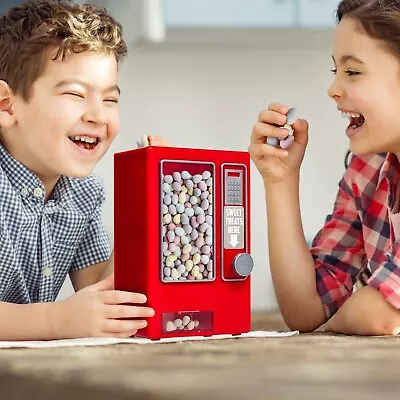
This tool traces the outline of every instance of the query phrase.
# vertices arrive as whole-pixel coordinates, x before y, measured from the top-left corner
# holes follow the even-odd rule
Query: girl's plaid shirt
[[[399,198],[400,163],[394,153],[357,157],[353,157],[339,185],[339,189],[332,214],[328,215],[325,224],[313,241],[311,252],[315,261],[317,289],[325,307],[327,319],[331,317],[353,292],[353,288],[358,275],[365,268],[369,268],[372,274],[368,284],[377,289],[394,308],[400,309],[400,238],[395,235],[400,229],[395,229],[400,217],[398,206]]]

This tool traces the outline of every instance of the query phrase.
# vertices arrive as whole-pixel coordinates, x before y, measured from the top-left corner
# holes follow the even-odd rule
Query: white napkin
[[[177,337],[165,338],[157,340],[152,340],[145,338],[129,338],[125,339],[115,338],[85,338],[60,340],[40,341],[0,341],[0,348],[49,348],[68,347],[91,346],[99,346],[117,344],[121,343],[126,344],[151,344],[170,343],[184,341],[193,341],[212,340],[229,339],[252,338],[263,338],[286,337],[298,335],[298,331],[283,332],[267,331],[254,331],[233,336],[229,334],[208,336],[197,336]]]

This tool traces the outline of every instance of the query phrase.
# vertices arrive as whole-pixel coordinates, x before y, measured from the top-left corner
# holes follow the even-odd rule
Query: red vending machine
[[[141,293],[148,297],[147,305],[155,309],[155,316],[148,319],[148,327],[138,331],[137,336],[155,339],[177,336],[209,336],[217,334],[241,334],[250,330],[251,312],[250,275],[254,265],[250,252],[250,160],[248,152],[170,147],[155,147],[149,146],[115,154],[114,159],[115,192],[114,197],[114,229],[115,289]]]

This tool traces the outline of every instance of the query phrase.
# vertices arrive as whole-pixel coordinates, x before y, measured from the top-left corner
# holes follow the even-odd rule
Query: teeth
[[[361,114],[355,113],[345,112],[341,112],[342,118],[357,118],[361,116]]]
[[[90,137],[86,136],[75,136],[71,138],[76,141],[82,141],[91,144],[93,144],[97,142],[97,139],[95,138]]]

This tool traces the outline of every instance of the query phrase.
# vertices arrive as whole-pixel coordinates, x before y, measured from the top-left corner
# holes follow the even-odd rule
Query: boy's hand
[[[159,146],[172,147],[172,143],[171,145],[165,138],[158,136],[152,135],[148,135],[148,141],[150,146]]]
[[[54,336],[62,338],[97,337],[115,337],[122,338],[129,337],[136,334],[137,330],[144,328],[148,323],[144,318],[155,316],[153,308],[135,305],[126,305],[122,303],[137,304],[144,304],[147,300],[146,296],[142,294],[126,292],[114,290],[113,275],[110,275],[108,278],[93,285],[87,287],[79,291],[69,298],[60,302],[57,310],[56,321],[54,328]],[[120,318],[137,318],[134,320],[120,320]]]
[[[253,161],[266,183],[274,183],[283,181],[291,175],[298,173],[303,159],[308,141],[308,125],[307,121],[299,119],[292,125],[294,132],[294,142],[289,149],[285,150],[276,148],[270,145],[266,144],[266,137],[284,139],[288,134],[287,129],[280,128],[286,123],[286,115],[290,108],[284,104],[274,103],[269,105],[268,109],[263,111],[259,115],[258,120],[253,129],[248,150]]]

